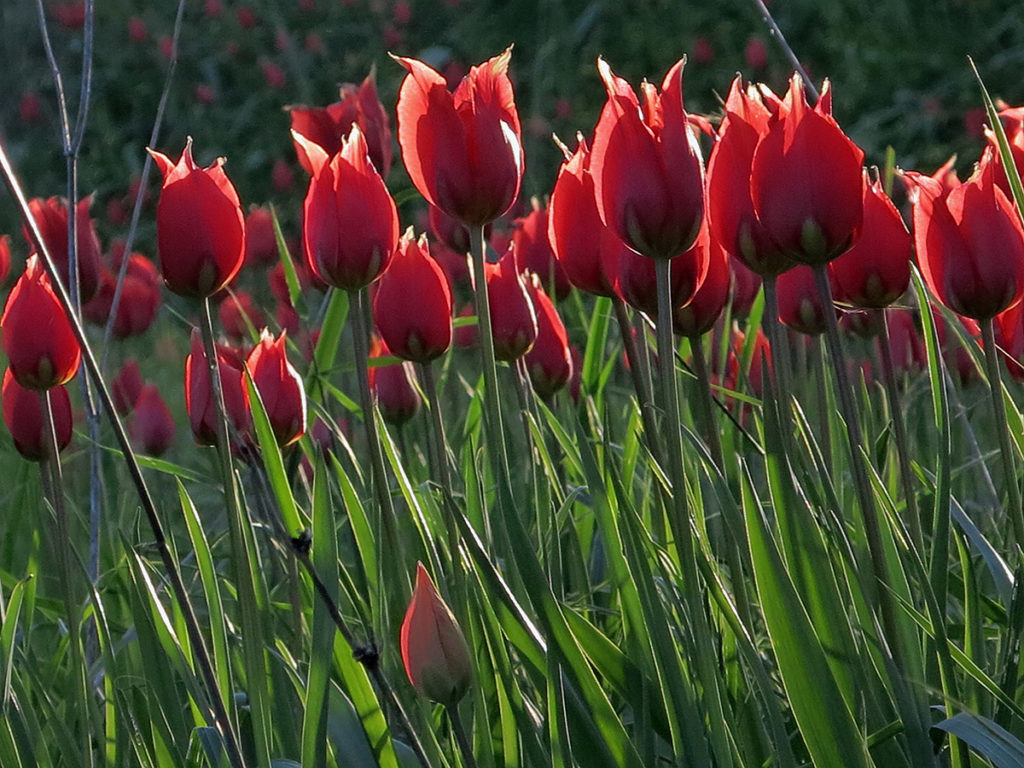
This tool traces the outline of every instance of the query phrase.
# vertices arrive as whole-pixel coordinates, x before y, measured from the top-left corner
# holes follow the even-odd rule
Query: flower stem
[[[86,767],[95,765],[93,722],[94,703],[89,691],[88,672],[81,641],[81,617],[78,603],[73,594],[74,579],[71,568],[75,558],[68,528],[67,513],[64,501],[63,479],[58,445],[54,428],[52,402],[50,389],[39,393],[44,419],[43,425],[46,455],[40,467],[46,493],[50,500],[54,513],[54,550],[57,558],[58,576],[63,596],[68,626],[68,641],[71,658],[71,674],[75,680],[76,695],[80,700],[83,731],[81,735],[83,740],[82,753]]]
[[[915,483],[910,461],[909,442],[900,401],[891,346],[887,311],[882,309],[882,333],[877,339],[882,366],[883,380],[889,400],[894,437],[896,442],[900,474],[906,506],[906,513],[910,531],[919,552],[924,554],[924,539],[917,499],[914,489]]]
[[[814,276],[826,323],[826,338],[836,384],[842,416],[846,424],[850,465],[862,515],[874,580],[865,582],[869,588],[869,593],[876,598],[881,614],[882,628],[896,666],[904,671],[890,584],[886,567],[881,528],[862,449],[861,428],[843,353],[836,314],[826,268],[824,264],[813,266]]]
[[[1000,444],[1000,451],[1008,499],[1009,515],[1017,545],[1024,547],[1024,516],[1012,445],[1008,427],[997,347],[995,340],[993,319],[989,319],[981,323],[987,376],[989,381],[994,416]]]
[[[430,421],[428,443],[433,465],[432,473],[446,499],[454,497],[452,485],[444,423],[440,408],[440,403],[436,381],[431,362],[425,362],[418,365],[420,379],[428,401],[427,405],[430,412]],[[441,508],[446,516],[445,525],[448,538],[449,554],[454,575],[457,581],[461,583],[462,579],[460,560],[459,534],[456,520],[450,519],[448,503],[441,503]]]
[[[397,529],[397,518],[389,486],[382,447],[376,421],[375,406],[369,385],[367,360],[369,356],[369,329],[367,321],[367,288],[350,291],[351,316],[353,324],[354,352],[360,399],[366,435],[371,461],[371,469],[375,491],[380,508],[386,548],[397,558],[390,563],[403,573],[405,560],[403,545]],[[382,584],[395,581],[389,576],[380,580]],[[411,586],[406,583],[406,587],[411,591]]]
[[[461,753],[464,768],[476,768],[476,764],[471,745],[456,706],[445,707],[451,723],[453,735]]]
[[[720,434],[715,421],[711,390],[711,379],[700,336],[690,336],[689,340],[691,351],[692,368],[697,380],[697,386],[696,409],[700,419],[703,423],[704,435],[710,450],[712,459],[722,472],[725,473],[725,463]]]
[[[694,654],[702,691],[703,705],[707,715],[713,752],[724,760],[731,754],[725,727],[728,719],[724,713],[715,655],[707,650],[715,647],[707,616],[704,596],[700,586],[690,512],[687,499],[680,418],[675,372],[675,353],[672,322],[670,260],[654,258],[658,304],[657,341],[660,385],[664,415],[663,431],[667,438],[668,456],[667,474],[671,485],[669,520],[682,572],[684,596],[688,604],[695,646],[701,650]]]
[[[511,499],[511,482],[498,388],[497,372],[488,293],[484,266],[486,261],[484,231],[482,227],[470,227],[475,310],[478,318],[478,336],[481,352],[481,362],[484,380],[484,419],[488,444],[494,450],[489,450],[496,481],[506,493],[498,493],[499,507],[506,496]]]
[[[633,384],[639,406],[644,429],[644,435],[651,454],[660,460],[662,453],[658,432],[655,425],[655,404],[650,372],[645,355],[640,352],[624,301],[619,296],[613,296],[611,299],[627,359]]]

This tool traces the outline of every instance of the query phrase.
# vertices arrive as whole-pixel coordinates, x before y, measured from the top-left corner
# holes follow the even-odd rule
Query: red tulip
[[[692,338],[701,336],[711,330],[724,309],[729,298],[732,276],[729,257],[713,237],[709,237],[707,273],[693,297],[686,305],[676,309],[673,314],[673,327],[676,334]]]
[[[64,286],[70,290],[69,275],[69,214],[67,201],[55,196],[45,200],[37,198],[30,201],[29,207],[42,235],[44,241],[57,268]],[[76,233],[79,285],[79,292],[82,303],[89,301],[97,292],[100,279],[101,245],[89,212],[92,200],[91,195],[79,202],[76,212]],[[23,229],[26,240],[33,249],[27,229]]]
[[[4,235],[0,236],[0,284],[5,283],[10,273],[11,261],[10,235]]]
[[[780,112],[772,117],[755,150],[751,165],[750,185],[755,214],[779,250],[796,262],[812,265],[827,263],[851,247],[861,227],[863,213],[861,172],[864,154],[842,131],[829,113],[830,95],[827,80],[817,109],[809,108],[805,98],[802,78],[794,74]]]
[[[515,360],[528,352],[534,345],[538,336],[538,322],[537,311],[528,293],[525,279],[517,268],[514,250],[509,249],[496,264],[485,264],[485,274],[496,360],[508,361]]]
[[[996,316],[996,322],[995,329],[997,346],[1002,355],[1007,368],[1012,377],[1018,381],[1024,381],[1024,302],[1021,302]]]
[[[765,103],[764,96],[769,97],[769,103],[777,109],[779,104],[773,93],[755,88],[744,89],[741,77],[737,76],[733,82],[725,106],[725,116],[719,128],[718,137],[710,157],[708,167],[707,192],[710,223],[714,236],[729,254],[740,261],[748,269],[761,276],[780,274],[792,264],[790,258],[781,252],[757,217],[752,199],[750,177],[754,153],[761,136],[766,133],[773,110]]]
[[[288,360],[286,352],[286,337],[284,331],[276,340],[264,328],[259,342],[246,359],[246,366],[262,401],[277,443],[281,446],[289,445],[305,433],[307,406],[302,378]]]
[[[455,252],[463,255],[469,252],[471,248],[470,234],[465,225],[435,206],[428,205],[428,218],[430,229],[436,240],[446,245]],[[491,227],[489,225],[485,231],[485,238],[490,236]]]
[[[400,644],[403,661],[410,682],[423,696],[451,708],[465,695],[473,677],[473,662],[467,642],[452,612],[438,593],[428,573],[422,563],[418,563],[415,588],[401,627]]]
[[[163,184],[157,211],[157,237],[162,272],[168,289],[179,295],[205,298],[214,294],[230,282],[243,263],[245,251],[244,219],[237,193],[223,170],[223,157],[204,170],[195,164],[189,139],[177,164],[161,153],[150,150],[151,155],[163,174]]]
[[[252,265],[269,266],[277,263],[279,255],[273,223],[273,217],[269,208],[262,206],[251,206],[249,214],[245,217],[246,240],[245,265]]]
[[[926,362],[926,355],[920,331],[920,322],[915,310],[907,308],[892,308],[887,311],[887,319],[889,335],[889,342],[892,354],[894,367],[897,371],[914,372],[923,368]]]
[[[480,227],[503,215],[517,199],[524,167],[521,128],[507,71],[511,55],[511,48],[471,70],[452,93],[448,91],[444,77],[421,61],[409,58],[395,58],[409,73],[403,81],[398,98],[398,139],[404,163],[414,185],[428,201],[467,226]]]
[[[138,364],[135,359],[128,359],[113,380],[111,388],[113,401],[116,411],[123,416],[128,414],[134,409],[143,386],[143,382]]]
[[[121,339],[143,334],[151,326],[162,303],[159,274],[150,260],[138,253],[130,255],[112,333],[115,338]],[[101,273],[100,289],[90,302],[83,306],[83,313],[87,320],[102,327],[108,320],[116,288],[116,275],[104,268]]]
[[[235,343],[251,340],[254,329],[261,328],[265,325],[265,318],[263,313],[256,304],[250,293],[243,290],[235,290],[221,302],[218,311],[218,315],[221,326],[228,339]]]
[[[939,345],[948,369],[956,374],[957,379],[961,385],[968,385],[977,375],[977,369],[971,355],[959,339],[955,331],[950,327],[938,306],[932,305],[932,314],[935,321]],[[969,317],[961,316],[959,320],[961,327],[968,343],[975,343],[981,345],[982,340],[980,327],[977,322]]]
[[[823,306],[818,293],[812,268],[801,264],[790,269],[777,277],[777,290],[779,310],[779,320],[785,325],[802,334],[809,335],[817,335],[823,333],[826,328]]]
[[[913,247],[910,235],[899,213],[883,189],[880,181],[870,182],[865,170],[863,188],[863,227],[852,248],[828,264],[828,270],[835,301],[852,304],[857,307],[879,309],[888,306],[905,293],[909,284]]]
[[[316,276],[331,285],[350,291],[368,286],[388,267],[399,238],[398,216],[394,201],[369,158],[366,143],[358,126],[354,126],[337,154],[331,157],[320,147],[293,133],[295,141],[303,145],[312,164],[313,174],[303,206],[304,247],[307,264]]]
[[[358,125],[367,143],[369,155],[374,167],[382,177],[387,177],[390,170],[392,157],[392,141],[388,115],[378,97],[376,88],[375,71],[371,72],[358,87],[353,84],[343,84],[340,91],[341,100],[323,108],[289,107],[292,131],[317,144],[331,157],[341,150],[343,137],[348,136],[353,126]],[[300,163],[308,173],[313,174],[313,167],[304,145],[295,140],[295,147]]]
[[[387,422],[396,426],[401,426],[411,419],[418,411],[422,401],[419,393],[414,384],[414,372],[410,362],[386,365],[371,365],[368,370],[369,385],[375,397],[383,419]],[[390,351],[384,343],[375,337],[371,343],[371,359],[391,356]]]
[[[191,428],[196,442],[201,445],[215,445],[217,440],[217,409],[214,401],[209,366],[198,329],[193,329],[191,340],[191,351],[186,359],[185,374],[185,400]],[[231,348],[218,347],[217,357],[225,405],[230,422],[239,434],[247,433],[251,418],[247,389],[243,381],[243,363]]]
[[[549,237],[549,209],[540,206],[534,201],[535,207],[529,214],[515,220],[512,236],[520,269],[533,271],[541,280],[541,284],[550,296],[560,301],[568,296],[572,287],[561,263],[556,259]]]
[[[524,357],[524,362],[535,391],[542,399],[548,399],[567,384],[572,376],[573,366],[566,329],[551,299],[542,289],[539,278],[528,272],[526,286],[535,309],[537,318],[537,341]]]
[[[590,171],[591,153],[581,135],[576,152],[563,163],[553,189],[549,206],[548,238],[554,254],[570,282],[581,290],[600,296],[613,296],[620,254],[628,248],[611,229],[602,222],[595,195],[594,180]]]
[[[0,340],[9,361],[10,370],[21,386],[31,389],[48,389],[65,383],[75,375],[80,363],[81,351],[68,318],[54,292],[37,256],[32,256],[27,261],[25,271],[9,294],[0,322]]]
[[[42,461],[48,454],[42,396],[41,392],[21,387],[11,370],[6,369],[2,384],[2,410],[5,423],[13,438],[15,447],[24,458],[34,461]],[[70,443],[72,435],[72,414],[69,396],[65,387],[58,385],[50,389],[53,418],[53,426],[59,452]]]
[[[175,424],[168,408],[157,387],[151,383],[141,387],[135,407],[131,429],[132,437],[142,445],[145,452],[153,456],[159,456],[165,453],[173,444],[175,432]]]
[[[598,68],[609,96],[595,130],[591,162],[597,203],[602,219],[630,248],[648,257],[668,259],[678,256],[690,248],[697,236],[704,216],[704,176],[700,150],[683,108],[682,80],[683,58],[670,69],[664,80],[661,95],[651,83],[643,84],[644,106],[642,111],[635,93],[626,81],[614,75],[606,62],[598,60]]]
[[[390,267],[379,281],[373,303],[374,322],[381,337],[394,355],[413,362],[426,363],[444,354],[452,343],[452,296],[444,272],[431,256],[425,234],[416,240],[410,227],[401,240]]]
[[[1024,172],[1024,107],[1003,108],[1000,112],[1000,116],[1018,175]],[[1008,198],[1012,200],[1012,193],[1000,153],[995,152],[994,162],[996,166],[995,179],[998,186]],[[991,144],[995,147],[997,143],[994,132],[988,131],[986,133]]]
[[[731,314],[734,319],[741,319],[748,316],[762,287],[762,280],[760,276],[751,270],[740,260],[730,255],[729,260],[734,277],[731,304]]]
[[[86,17],[86,6],[84,0],[75,0],[71,2],[59,2],[50,6],[50,10],[62,27],[74,30],[80,29],[84,26]]]
[[[1015,208],[995,183],[992,148],[987,146],[979,165],[969,180],[952,189],[944,189],[939,181],[913,172],[904,174],[911,187],[915,245],[923,276],[931,292],[944,304],[958,314],[977,320],[987,320],[1018,303],[1024,291],[1024,231]]]
[[[652,316],[656,316],[658,308],[655,273],[655,265],[651,259],[628,250],[620,252],[618,263],[619,268],[616,286],[623,299],[632,306]],[[705,224],[700,231],[699,237],[686,252],[671,260],[670,266],[671,288],[671,302],[674,309],[689,303],[704,280],[708,269],[709,257],[709,230]]]

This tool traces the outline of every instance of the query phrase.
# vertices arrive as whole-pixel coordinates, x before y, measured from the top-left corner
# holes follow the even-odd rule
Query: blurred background
[[[688,110],[714,116],[736,72],[784,91],[791,66],[751,0],[700,2],[648,0],[186,0],[179,56],[159,148],[176,159],[188,134],[194,137],[197,160],[205,165],[221,154],[245,204],[274,202],[286,226],[294,224],[307,181],[292,148],[285,104],[325,105],[337,100],[339,83],[360,81],[375,67],[380,96],[394,123],[394,103],[403,72],[387,52],[423,58],[452,79],[511,44],[515,45],[511,70],[526,143],[525,197],[549,192],[561,160],[551,132],[572,145],[575,131],[591,132],[605,96],[594,63],[599,54],[634,85],[645,77],[657,83],[682,54],[689,56],[683,88]],[[868,163],[882,163],[887,146],[892,146],[899,166],[931,172],[955,152],[962,177],[981,152],[983,119],[979,89],[966,59],[973,56],[991,93],[1014,105],[1024,101],[1024,12],[1018,0],[829,0],[774,0],[768,6],[814,80],[833,80],[835,116],[866,152]],[[166,74],[176,1],[104,0],[96,3],[94,87],[81,165],[81,194],[95,193],[92,211],[104,242],[123,233]],[[4,0],[0,8],[0,130],[30,196],[60,195],[65,190],[55,90],[42,45],[36,0]],[[83,3],[41,0],[73,113],[79,98]],[[397,156],[388,183],[403,205],[403,226],[418,204],[402,193],[411,188]],[[5,192],[0,191],[0,233],[21,229]],[[152,243],[152,213],[143,217],[139,245]]]

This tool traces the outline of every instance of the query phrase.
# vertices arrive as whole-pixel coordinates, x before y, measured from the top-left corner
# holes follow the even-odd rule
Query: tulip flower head
[[[285,446],[297,440],[305,433],[307,417],[306,397],[302,379],[287,357],[285,331],[276,339],[264,328],[259,341],[247,358],[245,365],[259,394],[278,445]]]
[[[754,87],[744,88],[741,76],[736,76],[725,104],[725,116],[720,125],[717,140],[709,158],[707,184],[708,210],[713,235],[728,253],[757,275],[777,275],[789,268],[793,262],[776,245],[757,217],[751,195],[750,177],[752,160],[760,138],[767,130],[773,111],[779,109],[779,100],[771,91]]]
[[[524,362],[534,389],[541,398],[547,400],[568,383],[573,373],[573,363],[566,328],[554,305],[553,301],[542,288],[539,277],[533,273],[527,273],[527,289],[536,311],[538,333],[536,343],[524,356]]]
[[[223,157],[204,170],[194,162],[189,138],[179,161],[175,164],[166,156],[153,150],[148,150],[164,176],[157,212],[157,239],[162,273],[168,289],[179,295],[203,298],[213,295],[231,281],[243,263],[245,252],[245,235],[244,218],[237,193],[223,169]]]
[[[191,340],[191,351],[186,359],[185,372],[185,399],[191,427],[196,443],[202,445],[215,445],[217,440],[217,419],[219,418],[214,400],[210,369],[198,329],[193,329]],[[225,404],[230,422],[236,431],[243,434],[247,432],[251,419],[248,391],[243,382],[242,361],[233,350],[217,347],[217,360]]]
[[[864,308],[881,309],[891,304],[906,292],[909,285],[911,260],[913,255],[912,239],[899,213],[883,189],[880,180],[870,181],[865,170],[863,188],[863,225],[859,236],[851,249],[829,263],[829,275],[835,300]]]
[[[683,106],[681,73],[686,59],[681,59],[667,72],[660,94],[653,84],[645,82],[641,87],[644,99],[643,109],[633,90],[625,80],[614,75],[607,63],[600,58],[598,68],[607,90],[608,97],[595,130],[590,166],[594,181],[597,204],[603,221],[634,251],[650,258],[670,259],[687,251],[697,237],[704,215],[704,172],[700,150]]]
[[[48,454],[45,420],[42,392],[21,387],[9,367],[4,374],[0,393],[4,421],[13,438],[15,447],[24,458],[33,461],[42,461]],[[65,386],[59,385],[49,390],[53,416],[53,429],[56,436],[58,452],[62,450],[71,442],[73,421],[69,396]]]
[[[453,304],[448,282],[442,269],[431,256],[425,234],[416,240],[411,226],[401,240],[390,267],[378,283],[373,303],[374,322],[380,335],[393,354],[406,360],[425,363],[442,355],[451,346]]]
[[[366,142],[358,126],[353,126],[340,151],[332,157],[318,145],[293,132],[293,139],[304,148],[314,170],[303,206],[304,247],[307,265],[318,278],[331,285],[350,291],[361,289],[376,280],[389,265],[399,238],[398,216],[394,201],[369,158]]]
[[[729,258],[709,231],[708,244],[708,263],[706,275],[690,301],[685,305],[674,310],[673,317],[673,327],[676,334],[692,338],[699,337],[711,330],[728,301],[733,277]]]
[[[560,301],[566,298],[570,293],[572,286],[562,265],[555,257],[549,235],[549,210],[534,199],[534,209],[524,217],[516,219],[512,236],[520,269],[529,270],[538,275],[544,288],[550,296]]]
[[[930,290],[941,302],[958,314],[977,320],[987,320],[1018,303],[1024,291],[1024,229],[1013,205],[995,183],[992,148],[987,147],[976,170],[967,181],[951,188],[932,178],[913,172],[904,173],[911,192],[915,246],[924,279]]]
[[[418,562],[414,592],[401,627],[400,644],[403,661],[409,679],[416,690],[429,699],[451,708],[466,694],[473,675],[473,664],[468,645],[462,631],[450,609],[440,596],[423,564]]]
[[[779,250],[797,263],[812,265],[827,263],[849,249],[860,230],[863,216],[862,189],[862,168],[864,153],[843,132],[830,113],[830,89],[826,80],[818,105],[812,109],[806,102],[802,78],[793,74],[788,92],[778,113],[773,115],[755,150],[751,164],[750,187],[755,214]]]
[[[374,395],[383,419],[388,423],[398,427],[402,426],[415,416],[423,401],[414,383],[415,376],[413,366],[409,361],[387,365],[371,365],[368,369],[369,386]],[[372,336],[370,356],[371,360],[392,356],[384,341]]]
[[[29,202],[30,209],[65,287],[70,291],[69,270],[69,213],[67,201],[61,198],[52,197],[45,200],[36,198]],[[79,296],[82,302],[87,302],[97,293],[100,281],[101,245],[92,219],[89,212],[93,198],[91,194],[78,203],[75,216]],[[24,229],[25,238],[33,248],[27,229]]]
[[[452,93],[448,91],[445,78],[431,67],[416,59],[395,57],[408,73],[401,86],[397,106],[399,147],[410,178],[420,193],[432,204],[469,227],[481,227],[507,212],[518,196],[524,165],[521,128],[511,83],[507,73],[511,55],[511,48],[471,69]]]
[[[367,142],[368,152],[374,167],[382,177],[387,177],[392,163],[392,138],[388,115],[378,97],[374,70],[359,85],[343,84],[340,90],[341,100],[324,108],[288,107],[293,132],[318,145],[331,157],[341,150],[343,136],[348,136],[353,125],[358,125]],[[300,163],[308,173],[313,174],[313,165],[306,151],[305,144],[295,140],[295,148]]]
[[[485,276],[489,301],[491,325],[496,360],[512,361],[526,354],[535,344],[538,334],[538,318],[534,303],[530,298],[524,277],[517,267],[514,249],[510,248],[496,264],[485,264]]]
[[[824,310],[815,283],[814,273],[811,267],[804,265],[797,265],[778,276],[777,284],[779,319],[783,324],[802,334],[812,336],[824,333],[826,329]]]
[[[156,385],[146,384],[141,389],[135,406],[131,429],[132,437],[141,444],[145,452],[153,456],[160,456],[170,448],[174,441],[175,429],[174,421],[167,406]]]
[[[65,383],[76,374],[81,360],[81,350],[68,319],[37,256],[32,256],[27,261],[25,271],[9,294],[0,322],[0,341],[7,356],[12,374],[22,387],[39,390],[51,388]]]

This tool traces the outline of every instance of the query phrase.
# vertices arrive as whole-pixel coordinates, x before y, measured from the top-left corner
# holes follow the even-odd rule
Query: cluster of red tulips
[[[302,250],[308,279],[354,295],[372,285],[372,313],[377,335],[371,354],[427,365],[473,328],[452,329],[454,315],[489,313],[478,332],[491,334],[495,359],[521,363],[539,397],[550,398],[570,381],[576,362],[556,306],[573,288],[658,315],[657,263],[669,262],[674,329],[693,340],[713,330],[731,298],[733,318],[746,314],[763,280],[767,311],[803,335],[825,331],[830,298],[843,308],[878,313],[905,295],[914,258],[934,298],[962,317],[972,334],[995,321],[1003,351],[1024,359],[1024,233],[999,153],[988,147],[970,178],[962,183],[947,166],[933,175],[902,173],[912,203],[912,235],[879,179],[863,168],[864,154],[834,120],[828,83],[812,105],[797,75],[782,98],[763,85],[732,84],[718,128],[683,108],[682,59],[671,68],[659,87],[644,81],[639,94],[604,61],[597,63],[608,97],[590,141],[581,136],[559,171],[549,202],[490,234],[494,258],[476,275],[465,254],[483,245],[483,231],[517,206],[524,165],[520,124],[508,72],[510,50],[472,69],[452,93],[442,75],[414,58],[395,59],[407,71],[397,102],[397,140],[409,178],[430,206],[431,237],[401,228],[395,202],[385,183],[393,154],[388,114],[377,98],[373,79],[343,90],[342,101],[322,109],[292,108],[292,135],[298,158],[311,177],[302,208]],[[194,162],[190,141],[177,161],[152,151],[164,180],[156,215],[160,273],[168,290],[201,301],[223,295],[244,264],[275,259],[276,250],[269,213],[258,209],[247,218],[220,160],[205,169]],[[65,385],[76,373],[82,353],[39,258],[33,255],[8,298],[0,325],[9,368],[3,379],[3,416],[23,456],[45,458],[51,428],[60,449],[71,437],[71,408]],[[84,200],[77,214],[77,275],[68,275],[67,207],[53,199],[32,204],[46,244],[87,319],[105,325],[117,300],[112,335],[120,338],[146,331],[161,304],[160,288],[154,263],[139,254],[115,254],[105,263]],[[305,434],[308,416],[302,380],[286,354],[286,334],[303,334],[280,266],[272,276],[280,334],[264,330],[251,351],[220,345],[214,352],[235,442],[245,442],[251,418],[246,374],[251,377],[281,447]],[[417,688],[448,702],[458,690],[427,674],[408,636],[440,631],[441,647],[458,647],[455,630],[424,628],[447,615],[423,572],[402,638],[406,664]],[[120,409],[137,411],[137,436],[148,452],[159,453],[170,444],[174,424],[158,390],[129,366],[117,379]],[[207,347],[195,331],[185,369],[185,395],[192,434],[200,444],[216,443],[218,412]],[[395,419],[409,418],[418,396],[404,367],[372,368],[373,383]],[[264,324],[261,310],[240,290],[220,305],[222,329],[236,344]],[[887,320],[898,364],[920,360],[910,309],[900,309]],[[1024,112],[1008,108],[1003,113],[1017,168],[1024,168]],[[885,326],[877,316],[849,321],[868,336]],[[468,307],[469,292],[487,286],[474,310]],[[729,388],[748,375],[731,365]],[[706,174],[701,142],[712,142]],[[827,292],[816,279],[827,268]],[[763,345],[766,359],[779,340]]]

